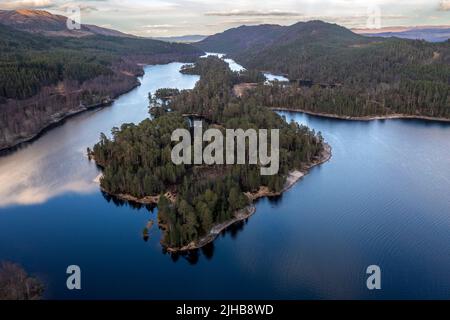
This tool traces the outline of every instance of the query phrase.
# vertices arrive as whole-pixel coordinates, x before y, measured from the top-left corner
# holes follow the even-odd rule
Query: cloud
[[[156,24],[152,25],[146,25],[142,27],[145,28],[156,29],[165,28],[171,28],[176,27],[176,26],[169,24]]]
[[[31,9],[44,9],[53,7],[55,5],[53,1],[54,0],[3,0],[1,4],[0,3],[0,8],[12,10],[15,9],[22,9],[26,8]]]
[[[439,11],[450,11],[450,0],[441,0],[439,6]]]
[[[266,17],[275,16],[279,17],[288,16],[302,16],[303,14],[298,12],[292,11],[281,11],[277,10],[265,11],[256,11],[250,10],[246,11],[238,10],[230,10],[232,11],[212,12],[208,12],[204,14],[207,16],[220,16],[224,17],[233,16],[238,16],[261,17]]]
[[[79,8],[82,13],[88,13],[96,11],[98,11],[98,8],[94,6],[90,5],[80,4],[73,4],[67,3],[69,4],[63,4],[58,7],[58,10],[63,11],[67,11],[68,9]],[[100,0],[95,0],[98,1]]]

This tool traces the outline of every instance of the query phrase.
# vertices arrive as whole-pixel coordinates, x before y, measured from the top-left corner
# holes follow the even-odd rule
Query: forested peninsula
[[[200,79],[193,90],[182,90],[162,89],[149,97],[153,118],[142,121],[139,125],[125,124],[112,130],[111,139],[103,134],[100,140],[89,153],[103,170],[103,175],[100,180],[102,191],[123,199],[146,203],[157,203],[159,225],[164,231],[161,244],[167,251],[174,252],[198,248],[213,240],[224,228],[237,221],[248,218],[255,210],[251,202],[262,196],[278,195],[298,180],[310,168],[329,159],[331,151],[320,134],[294,122],[289,123],[270,109],[241,99],[233,94],[233,86],[244,81],[264,81],[264,77],[256,71],[232,72],[224,61],[216,57],[200,58],[196,64],[182,69],[183,73],[200,74]],[[174,165],[171,160],[171,150],[175,143],[171,141],[171,134],[176,129],[183,128],[193,131],[189,115],[203,120],[203,128],[230,129],[280,129],[280,163],[278,175],[265,176],[260,174],[260,165]],[[248,143],[245,148],[248,156]]]

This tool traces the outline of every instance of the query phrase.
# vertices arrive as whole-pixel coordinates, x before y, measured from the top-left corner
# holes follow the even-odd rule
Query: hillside
[[[234,55],[242,54],[246,52],[257,52],[276,46],[285,45],[302,41],[309,41],[318,42],[330,40],[334,42],[344,39],[348,41],[357,41],[362,39],[362,37],[342,27],[318,21],[312,21],[308,22],[300,22],[290,26],[270,25],[242,26],[224,31],[224,32],[210,36],[195,44],[198,47],[205,51],[219,52]]]
[[[0,10],[0,22],[4,25],[8,26],[17,30],[33,33],[37,33],[49,36],[59,36],[82,37],[96,35],[100,35],[122,37],[133,37],[131,36],[115,30],[100,27],[93,25],[89,25],[83,24],[79,30],[69,30],[67,27],[67,17],[60,15],[55,15],[43,10],[24,10]]]
[[[238,54],[250,49],[253,50],[257,50],[267,46],[274,42],[282,34],[285,28],[277,25],[260,25],[256,26],[241,26],[237,28],[230,29],[222,33],[210,36],[194,45],[207,52],[217,52],[229,54]]]
[[[110,36],[96,34],[79,37],[56,37],[22,31],[0,23],[0,149],[7,148],[33,137],[49,125],[62,119],[66,116],[106,102],[138,85],[137,76],[142,74],[142,67],[137,64],[167,63],[173,61],[192,61],[204,52],[189,45],[167,43],[162,41],[132,37]],[[49,21],[59,21],[59,17],[50,17],[45,14],[42,23],[37,23],[40,29],[44,25],[49,27]]]
[[[197,44],[199,48],[211,51],[227,53],[246,68],[263,70],[287,75],[294,82],[287,88],[280,87],[275,94],[274,88],[258,93],[266,97],[262,99],[273,107],[296,108],[317,113],[336,114],[340,116],[372,116],[390,114],[401,114],[431,117],[450,117],[450,41],[439,43],[394,38],[368,37],[356,34],[340,26],[319,21],[297,23],[291,26],[277,28],[276,37],[268,41],[265,37],[268,26],[255,26],[246,34],[247,26],[212,36]],[[240,44],[226,49],[232,40]],[[282,100],[290,105],[279,105]],[[257,45],[253,46],[255,39],[259,39]]]
[[[439,64],[447,64],[449,47],[448,43],[434,44],[398,39],[387,39],[380,37],[365,37],[340,26],[319,21],[302,22],[289,26],[272,26],[268,29],[268,25],[235,28],[216,35],[211,36],[195,45],[206,51],[226,53],[248,68],[255,68],[288,74],[293,79],[301,78],[308,79],[318,82],[338,82],[359,81],[363,78],[370,78],[371,73],[377,69],[387,78],[392,77],[398,72],[397,67],[404,66]],[[386,69],[386,64],[392,64],[392,68]]]

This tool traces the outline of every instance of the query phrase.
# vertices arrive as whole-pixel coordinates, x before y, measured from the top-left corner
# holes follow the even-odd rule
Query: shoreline
[[[132,91],[141,85],[139,78],[145,75],[144,66],[157,65],[158,63],[157,57],[153,57],[149,59],[157,59],[155,60],[149,60],[148,63],[135,62],[136,65],[140,67],[140,71],[133,75],[134,79],[134,84],[123,91],[113,96],[108,104],[101,103],[91,106],[79,107],[75,107],[65,112],[56,113],[50,117],[49,122],[41,127],[42,128],[36,132],[32,133],[25,137],[22,137],[7,145],[0,148],[0,156],[4,155],[17,150],[22,145],[33,141],[39,138],[49,130],[61,124],[66,120],[72,117],[87,111],[106,107],[112,105],[119,97]],[[175,57],[164,60],[162,64],[166,64],[176,62],[182,62],[186,57]],[[192,57],[197,57],[197,55],[193,55]]]
[[[146,196],[142,198],[138,198],[134,196],[127,194],[114,194],[101,187],[100,186],[101,191],[118,199],[124,201],[132,202],[137,203],[143,205],[157,205],[159,201],[160,195]],[[173,203],[176,197],[175,193],[167,192],[163,194],[167,199]],[[100,177],[96,177],[94,180],[95,183],[100,183],[99,178]]]
[[[180,248],[168,247],[161,243],[161,244],[167,252],[174,253],[178,253],[198,249],[214,241],[218,235],[234,224],[247,219],[256,212],[256,207],[254,202],[258,199],[266,197],[270,197],[279,196],[290,189],[306,175],[310,172],[311,169],[324,163],[329,161],[332,156],[332,149],[330,145],[324,142],[324,148],[318,158],[300,170],[292,170],[288,175],[285,185],[281,191],[277,192],[270,192],[267,187],[260,187],[259,191],[252,193],[245,193],[251,203],[246,207],[235,212],[234,218],[230,220],[214,225],[207,235]],[[141,204],[157,204],[159,199],[159,195],[153,196],[147,196],[143,198],[137,198],[133,196],[124,194],[112,194],[102,188],[101,189],[102,191],[116,197],[121,200],[135,202]],[[165,195],[171,202],[175,202],[175,195],[170,192],[166,192]]]
[[[307,175],[312,168],[327,162],[331,159],[332,155],[331,151],[332,149],[330,145],[324,142],[324,148],[319,158],[300,170],[294,170],[290,172],[286,180],[286,183],[282,190],[278,192],[272,192],[267,189],[267,187],[260,187],[259,191],[255,193],[245,193],[251,202],[251,204],[235,213],[235,218],[226,222],[213,226],[209,233],[207,235],[180,248],[164,247],[168,252],[175,253],[198,249],[215,240],[219,234],[226,230],[230,226],[240,221],[246,220],[256,212],[255,201],[260,198],[278,196],[289,190],[306,175]],[[247,213],[243,212],[247,210]]]
[[[321,154],[319,158],[315,160],[300,170],[294,170],[289,173],[287,178],[286,183],[282,190],[278,192],[272,192],[267,189],[267,187],[260,187],[260,191],[253,193],[246,193],[247,197],[252,201],[265,197],[270,197],[279,196],[291,188],[299,181],[308,174],[310,170],[316,166],[320,165],[327,162],[331,159],[332,155],[332,148],[328,143],[324,143],[324,149]]]
[[[197,53],[190,55],[180,57],[174,56],[162,60],[158,60],[158,57],[152,56],[146,61],[149,63],[135,62],[136,65],[140,67],[139,72],[133,75],[135,83],[130,87],[112,97],[109,104],[99,103],[93,106],[81,107],[83,108],[77,107],[73,108],[64,113],[56,113],[50,117],[49,122],[43,126],[36,132],[32,133],[25,137],[22,137],[7,145],[0,148],[0,156],[1,156],[17,149],[23,144],[33,141],[49,130],[61,124],[69,118],[82,113],[86,111],[109,106],[117,99],[121,96],[130,92],[141,85],[139,78],[145,75],[144,67],[146,66],[179,62],[183,63],[184,59],[190,60],[198,57]]]
[[[335,114],[323,113],[310,111],[302,109],[298,109],[281,107],[274,107],[270,110],[277,111],[284,111],[302,113],[314,116],[335,119],[351,121],[363,121],[386,120],[392,119],[417,120],[423,120],[441,122],[450,122],[450,118],[445,118],[425,116],[414,115],[398,114],[393,114],[378,116],[363,116],[359,117],[349,116],[343,116]]]
[[[162,245],[167,252],[173,253],[177,253],[189,251],[199,249],[204,246],[212,242],[225,230],[232,225],[236,223],[247,219],[251,216],[256,212],[256,208],[253,203],[246,207],[237,211],[234,218],[230,220],[217,224],[213,226],[207,235],[180,248],[167,247],[162,244]]]
[[[107,103],[102,102],[94,105],[89,106],[77,107],[71,109],[64,113],[56,114],[53,115],[50,120],[49,123],[44,126],[37,132],[26,137],[19,139],[12,144],[3,148],[0,148],[0,156],[4,153],[16,150],[18,148],[23,144],[31,142],[37,139],[49,130],[61,124],[66,120],[87,111],[103,108],[110,106],[121,96],[130,92],[142,84],[138,81],[139,75],[135,77],[136,82],[129,88],[118,94]]]

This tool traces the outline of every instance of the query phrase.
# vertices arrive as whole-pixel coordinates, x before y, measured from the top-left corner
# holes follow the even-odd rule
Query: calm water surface
[[[172,64],[146,67],[141,87],[121,97],[110,107],[82,114],[49,131],[39,139],[0,159],[0,260],[18,261],[30,272],[40,277],[47,285],[46,297],[62,299],[81,298],[145,298],[152,299],[267,298],[308,299],[368,298],[373,299],[400,298],[450,298],[450,125],[436,122],[396,120],[365,122],[349,122],[282,112],[287,119],[303,123],[322,133],[333,149],[333,156],[330,162],[315,168],[300,182],[278,199],[263,199],[257,203],[257,213],[245,223],[233,227],[211,245],[189,256],[171,257],[163,253],[159,244],[160,232],[154,226],[147,241],[142,240],[142,229],[150,219],[156,220],[158,209],[139,208],[105,198],[94,181],[100,172],[85,156],[85,150],[96,142],[100,133],[126,122],[139,122],[147,116],[147,93],[161,87],[193,88],[198,77],[178,73],[181,63]],[[372,264],[380,265],[382,272],[382,290],[374,292],[365,289],[365,268]],[[78,264],[82,270],[82,290],[76,292],[65,289],[66,266]]]

